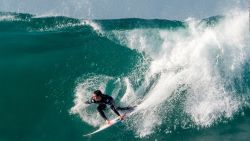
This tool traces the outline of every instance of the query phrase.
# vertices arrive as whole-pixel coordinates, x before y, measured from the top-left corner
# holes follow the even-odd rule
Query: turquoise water
[[[85,20],[62,17],[38,17],[30,14],[8,13],[0,13],[0,96],[0,141],[49,141],[112,140],[170,140],[174,141],[183,140],[192,141],[209,140],[234,140],[245,141],[250,140],[250,113],[249,109],[250,83],[250,56],[248,22],[248,13],[243,11],[235,14],[223,16],[215,16],[204,20],[191,19],[184,21],[129,19],[99,20]],[[88,100],[94,89],[99,89],[115,98],[117,104],[122,106],[131,105],[138,105],[138,110],[123,123],[89,137],[81,136],[97,129],[104,122],[96,111],[96,105],[85,105],[84,101]],[[111,118],[115,115],[107,109],[107,116]]]

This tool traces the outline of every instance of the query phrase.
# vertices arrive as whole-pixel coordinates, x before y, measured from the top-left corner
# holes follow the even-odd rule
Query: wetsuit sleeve
[[[103,111],[106,107],[106,105],[104,104],[100,104],[97,108],[98,111],[101,116],[104,120],[108,120],[104,113],[104,111]]]

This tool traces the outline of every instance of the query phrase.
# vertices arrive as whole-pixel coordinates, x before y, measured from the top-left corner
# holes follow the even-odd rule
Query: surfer
[[[107,106],[105,105],[109,105],[110,107],[114,112],[118,117],[119,115],[120,120],[123,120],[124,117],[120,115],[121,114],[117,111],[120,110],[129,110],[133,107],[115,107],[114,103],[114,99],[110,96],[102,93],[100,90],[97,90],[93,92],[92,98],[88,101],[84,102],[87,104],[89,104],[94,103],[99,104],[97,108],[97,110],[100,114],[102,118],[106,121],[107,124],[110,124],[110,120],[108,120],[108,119],[105,115],[104,111],[102,110],[105,110]]]

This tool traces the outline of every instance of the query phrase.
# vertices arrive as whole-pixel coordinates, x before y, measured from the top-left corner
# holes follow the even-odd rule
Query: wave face
[[[246,11],[236,11],[224,16],[216,16],[201,20],[189,19],[183,22],[166,20],[125,19],[109,20],[85,20],[62,17],[38,17],[29,14],[7,13],[0,13],[0,75],[1,79],[0,86],[2,99],[0,103],[2,119],[0,123],[0,139],[5,140],[82,140],[81,134],[89,132],[104,123],[96,110],[96,105],[87,105],[83,103],[89,99],[94,89],[100,89],[105,93],[115,98],[116,103],[121,106],[132,105],[137,105],[137,109],[124,123],[90,138],[88,140],[118,140],[122,138],[126,140],[202,140],[240,139],[245,140],[250,138],[249,134],[250,124],[249,118],[250,74],[250,58],[248,14]],[[106,115],[111,118],[115,116],[110,110],[106,110]]]

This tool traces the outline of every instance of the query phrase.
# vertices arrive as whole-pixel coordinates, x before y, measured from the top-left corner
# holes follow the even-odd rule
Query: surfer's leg
[[[105,110],[106,106],[105,104],[99,104],[99,107],[98,105],[97,109],[103,119],[107,120],[107,117],[106,117],[104,112],[102,111]]]
[[[119,117],[120,115],[118,111],[117,111],[114,105],[110,105],[110,107]]]
[[[115,101],[113,99],[109,101],[111,102],[107,103],[109,104],[111,109],[113,110],[116,115],[120,116],[120,115],[115,106]]]
[[[132,106],[127,106],[129,107],[117,107],[116,109],[121,111],[124,110],[132,110],[137,106],[130,107]]]
[[[117,110],[122,110],[120,111],[125,110],[129,110],[131,108],[129,107],[117,107]]]

